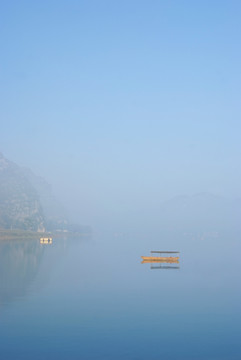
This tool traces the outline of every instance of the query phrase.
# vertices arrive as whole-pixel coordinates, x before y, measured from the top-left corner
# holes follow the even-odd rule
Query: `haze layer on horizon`
[[[240,89],[241,85],[240,23],[241,3],[234,1],[171,2],[167,1],[52,1],[39,2],[21,1],[1,2],[0,17],[2,59],[0,72],[1,80],[1,116],[0,149],[6,157],[20,165],[29,167],[52,184],[55,192],[75,218],[85,224],[108,223],[111,215],[131,221],[131,216],[157,206],[161,201],[180,194],[191,194],[206,192],[231,197],[240,197],[241,172],[240,167]]]

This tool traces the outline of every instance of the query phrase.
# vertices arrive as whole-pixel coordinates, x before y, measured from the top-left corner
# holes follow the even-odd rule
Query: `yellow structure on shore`
[[[43,244],[52,244],[52,238],[50,237],[43,237],[41,238],[40,239],[40,243]]]

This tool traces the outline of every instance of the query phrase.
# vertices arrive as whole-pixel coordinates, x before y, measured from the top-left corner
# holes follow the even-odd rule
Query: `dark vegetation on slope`
[[[55,198],[52,193],[51,186],[42,178],[34,174],[31,170],[20,167],[7,159],[0,153],[0,229],[12,231],[17,230],[35,232],[67,232],[85,232],[89,231],[88,227],[84,227],[77,225],[70,224],[63,208]]]

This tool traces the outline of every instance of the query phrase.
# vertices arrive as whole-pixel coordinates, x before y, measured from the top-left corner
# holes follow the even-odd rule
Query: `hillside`
[[[20,167],[7,159],[0,153],[0,228],[5,229],[16,229],[36,231],[55,230],[64,230],[67,225],[66,217],[61,207],[55,199],[52,193],[50,185],[43,179],[34,175],[31,170]]]
[[[23,170],[15,164],[6,159],[1,153],[0,156],[0,227],[6,229],[19,229],[37,231],[43,231],[45,228],[45,220],[42,207],[36,190],[27,178]]]

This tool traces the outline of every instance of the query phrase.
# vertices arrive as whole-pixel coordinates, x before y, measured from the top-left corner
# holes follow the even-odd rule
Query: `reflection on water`
[[[241,265],[239,259],[241,245],[235,240],[220,240],[218,245],[209,241],[207,250],[207,244],[182,241],[167,245],[181,249],[181,266],[179,271],[149,271],[149,267],[153,269],[174,270],[180,268],[178,263],[149,262],[147,266],[140,264],[139,252],[144,253],[147,246],[166,248],[159,238],[151,245],[144,240],[142,244],[138,235],[136,242],[123,239],[119,241],[104,237],[96,240],[62,239],[55,239],[50,246],[41,244],[37,241],[14,241],[0,243],[0,302],[9,306],[1,306],[0,319],[0,358],[6,360],[56,360],[127,360],[131,359],[204,360],[239,360],[241,351],[241,294],[240,281]],[[226,251],[232,244],[232,260],[227,267],[223,267]]]
[[[47,281],[54,265],[54,261],[48,261],[42,266],[44,259],[49,255],[49,251],[53,245],[52,238],[46,238],[38,240],[20,240],[0,241],[0,304],[6,304],[19,299],[23,298],[28,295],[28,290],[33,283],[35,287],[42,287]],[[60,253],[62,254],[67,253],[67,247],[71,242],[62,239],[55,244],[54,253],[61,258]],[[36,279],[38,279],[37,286],[36,283]]]
[[[179,264],[179,259],[174,260],[164,259],[161,259],[157,260],[144,260],[140,263],[143,264]],[[150,268],[151,269],[163,269],[167,270],[172,269],[180,269],[180,267],[179,266],[169,265],[170,266],[165,265],[155,266],[151,265]]]
[[[174,269],[180,269],[180,267],[178,266],[152,266],[149,268],[154,269],[163,269],[167,270]]]
[[[34,280],[38,272],[42,258],[44,249],[40,246],[38,242],[29,240],[25,241],[20,240],[16,241],[0,242],[0,303],[8,303],[15,299],[25,295],[29,286]]]

